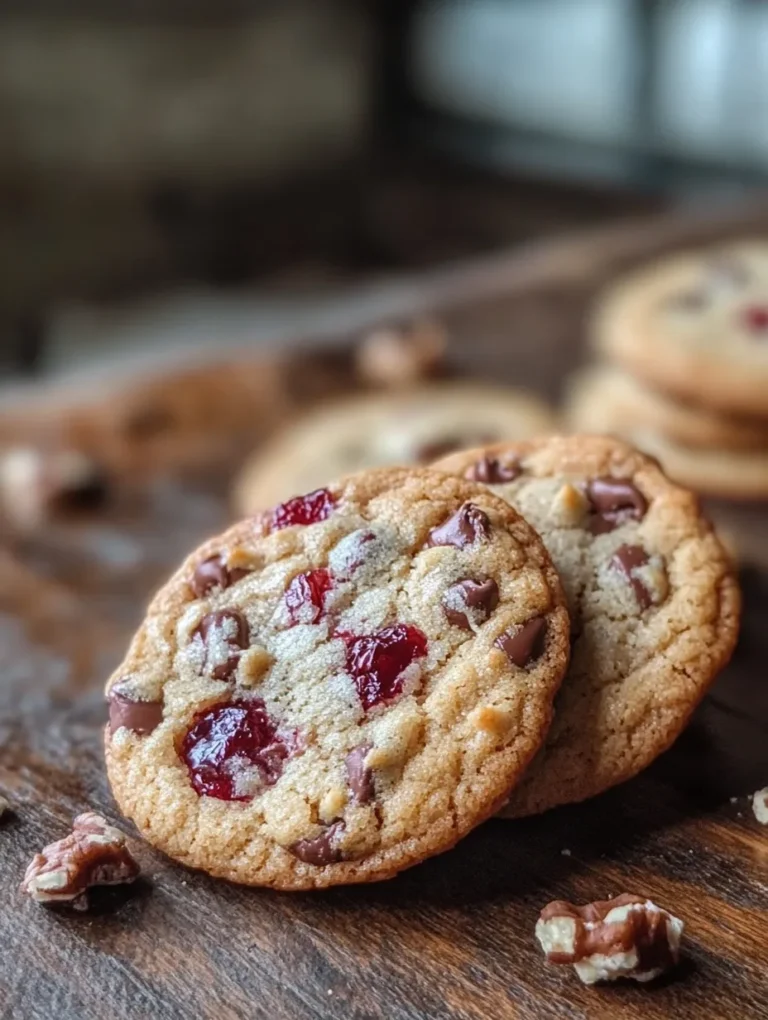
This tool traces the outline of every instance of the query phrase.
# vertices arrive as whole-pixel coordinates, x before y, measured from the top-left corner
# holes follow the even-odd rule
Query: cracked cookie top
[[[154,599],[123,663],[108,683],[110,718],[106,741],[109,776],[119,805],[151,842],[185,864],[237,881],[292,890],[384,878],[452,845],[505,801],[544,738],[568,656],[569,624],[559,580],[540,538],[509,504],[478,483],[415,468],[363,472],[242,522],[195,551]]]
[[[555,718],[544,746],[503,812],[511,816],[535,813],[562,803],[582,800],[635,775],[671,744],[733,650],[738,630],[740,595],[727,554],[700,511],[696,497],[668,480],[656,462],[623,442],[603,437],[571,436],[503,444],[462,452],[438,462],[437,468],[485,483],[519,510],[543,537],[565,587],[572,624],[572,664],[557,698]]]

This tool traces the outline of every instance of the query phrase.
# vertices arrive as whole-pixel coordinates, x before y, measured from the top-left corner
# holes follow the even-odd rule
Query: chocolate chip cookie
[[[637,272],[614,287],[599,306],[594,323],[595,345],[611,360],[660,389],[726,413],[751,415],[768,420],[768,242],[746,242],[680,255],[656,263]]]
[[[318,409],[283,431],[255,454],[244,468],[235,486],[234,505],[241,514],[253,513],[291,496],[324,485],[327,481],[364,468],[427,463],[455,449],[507,439],[526,438],[552,430],[554,424],[551,410],[536,397],[525,392],[471,383],[422,386],[402,392],[351,399]]]
[[[509,501],[539,530],[557,567],[566,590],[572,623],[572,660],[557,701],[555,718],[544,747],[512,796],[504,813],[509,816],[532,814],[563,803],[581,801],[635,775],[674,742],[717,673],[727,663],[737,638],[741,596],[727,554],[699,510],[696,497],[667,480],[657,463],[621,441],[605,438],[573,436],[504,444],[456,454],[439,462],[439,469],[486,484]]]
[[[150,842],[185,864],[243,883],[296,890],[385,878],[449,847],[504,803],[546,735],[553,700],[568,659],[569,623],[560,582],[540,538],[509,504],[479,484],[424,470],[389,469],[361,473],[246,520],[198,549],[155,597],[123,663],[108,683],[107,766],[116,801]]]

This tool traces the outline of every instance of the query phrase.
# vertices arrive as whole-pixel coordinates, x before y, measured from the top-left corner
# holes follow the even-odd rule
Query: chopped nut
[[[629,894],[623,894],[611,900],[597,902],[581,907],[562,901],[556,901],[545,907],[536,926],[536,936],[550,963],[559,964],[572,964],[583,983],[588,984],[625,977],[644,982],[651,980],[677,963],[684,923],[649,900]]]
[[[91,458],[76,450],[44,451],[29,447],[13,447],[3,452],[0,458],[0,504],[4,513],[18,528],[26,530],[37,528],[50,517],[61,512],[93,509],[103,504],[107,494],[107,481],[101,469]]]
[[[482,706],[474,709],[470,716],[470,720],[477,729],[497,736],[501,736],[508,732],[512,719],[509,713],[491,706]]]
[[[758,822],[763,825],[768,825],[768,786],[754,793],[752,800],[752,807],[754,815]]]
[[[2,818],[6,813],[10,811],[11,807],[10,803],[4,796],[0,795],[0,818]]]
[[[80,911],[88,910],[87,892],[90,887],[133,883],[139,873],[139,868],[126,846],[125,836],[94,811],[78,815],[74,820],[72,834],[45,847],[41,853],[36,854],[28,867],[20,888],[37,902],[47,904],[63,904]]]
[[[405,702],[395,707],[375,724],[372,731],[373,745],[365,760],[366,766],[373,769],[401,766],[412,756],[419,746],[423,724],[423,720],[418,706]]]
[[[553,519],[558,524],[565,526],[577,526],[582,522],[589,509],[589,503],[585,494],[569,483],[565,483],[558,491],[554,498],[551,510]]]
[[[382,327],[371,332],[361,343],[357,353],[357,366],[360,374],[366,381],[375,385],[390,386],[406,385],[432,374],[443,359],[446,345],[446,336],[442,327],[435,322],[426,319],[417,321],[405,328]]]
[[[253,645],[240,656],[237,674],[237,680],[241,686],[250,687],[257,685],[263,679],[273,662],[273,658],[263,646]]]
[[[255,554],[244,547],[239,545],[230,549],[226,559],[226,566],[230,569],[253,570],[257,565]]]
[[[347,803],[347,798],[346,791],[340,787],[334,787],[326,792],[321,799],[319,806],[319,813],[321,821],[325,823],[330,823],[337,819]]]

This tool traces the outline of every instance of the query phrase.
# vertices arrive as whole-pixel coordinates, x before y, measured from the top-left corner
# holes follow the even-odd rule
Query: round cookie
[[[768,419],[768,242],[746,242],[680,255],[654,263],[620,282],[603,298],[594,320],[594,343],[608,358],[660,389],[725,412]]]
[[[719,414],[703,407],[670,399],[668,395],[650,388],[618,368],[601,365],[584,370],[569,380],[565,413],[567,421],[575,431],[592,434],[605,433],[631,438],[636,434],[649,430],[668,437],[672,442],[696,448],[715,448],[724,450],[768,452],[768,423],[757,420]]]
[[[333,479],[365,468],[426,463],[455,449],[506,439],[525,438],[552,430],[554,422],[551,410],[536,397],[525,392],[472,383],[425,386],[399,393],[372,395],[328,405],[300,419],[262,447],[244,467],[235,485],[234,503],[239,514],[251,514],[302,491],[309,491]]]
[[[728,499],[757,501],[768,499],[768,450],[741,451],[718,449],[702,449],[675,443],[653,430],[636,431],[630,438],[644,451],[658,460],[671,478],[683,485],[691,488],[704,495]]]
[[[503,813],[508,816],[528,815],[565,803],[583,800],[637,774],[676,739],[719,670],[727,663],[736,640],[741,598],[727,554],[700,512],[695,496],[671,483],[655,462],[624,443],[604,437],[572,436],[507,444],[459,453],[438,462],[439,469],[484,482],[510,502],[540,531],[566,588],[572,623],[572,661],[556,703],[555,718],[544,746],[519,785]]]
[[[362,473],[242,522],[198,549],[155,597],[121,667],[109,681],[110,724],[105,738],[109,779],[120,807],[151,843],[183,863],[235,881],[284,889],[300,889],[383,879],[451,846],[504,803],[546,735],[553,699],[567,664],[570,626],[559,579],[538,535],[505,501],[474,483],[424,470],[387,469]]]

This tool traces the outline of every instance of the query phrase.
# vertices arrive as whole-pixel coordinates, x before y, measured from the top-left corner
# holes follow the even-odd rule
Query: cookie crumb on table
[[[760,824],[764,825],[768,825],[768,786],[758,791],[752,796],[752,809],[755,817]]]

